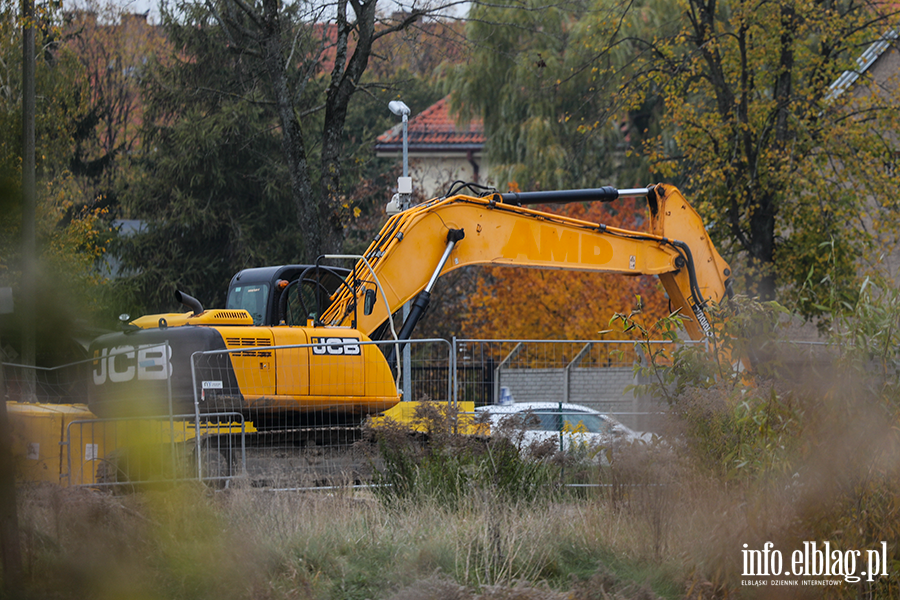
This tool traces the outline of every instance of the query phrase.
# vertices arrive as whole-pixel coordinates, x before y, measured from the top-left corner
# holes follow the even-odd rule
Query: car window
[[[534,412],[539,421],[538,426],[531,428],[546,431],[575,431],[589,433],[612,433],[612,424],[599,415],[577,412],[561,412],[551,409],[542,409]]]
[[[543,430],[544,428],[541,423],[539,416],[532,411],[523,411],[521,412],[513,412],[489,413],[494,424],[501,427],[517,430]]]
[[[545,431],[559,431],[560,427],[560,423],[559,414],[549,412],[537,411],[536,415],[539,421],[539,427],[534,428]]]
[[[598,415],[583,413],[564,413],[562,416],[564,424],[566,430],[587,432],[594,433],[610,433],[612,428],[609,422]]]

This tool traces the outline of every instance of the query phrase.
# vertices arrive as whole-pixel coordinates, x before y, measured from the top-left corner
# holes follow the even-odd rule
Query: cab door
[[[241,392],[244,396],[251,398],[274,395],[276,386],[275,361],[274,351],[270,347],[274,345],[274,339],[270,329],[261,327],[219,327],[218,329],[223,338],[227,349],[242,350],[230,354],[232,364]]]
[[[282,348],[277,351],[277,366],[276,370],[277,378],[276,388],[278,396],[290,396],[295,397],[306,396],[310,395],[309,382],[309,358],[310,350],[307,346],[298,348]],[[272,328],[275,341],[277,346],[285,346],[304,345],[310,342],[305,328],[280,326]]]

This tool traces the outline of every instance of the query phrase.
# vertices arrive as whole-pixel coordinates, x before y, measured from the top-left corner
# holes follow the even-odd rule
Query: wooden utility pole
[[[35,365],[34,297],[36,266],[36,240],[35,125],[35,37],[33,0],[22,0],[23,48],[23,180],[22,184],[23,194],[22,250],[23,262],[21,317],[23,358],[26,365]],[[3,572],[3,586],[9,594],[18,591],[22,576],[22,565],[19,538],[17,506],[15,483],[15,467],[12,454],[11,433],[7,414],[5,380],[0,364],[0,556]],[[25,390],[32,398],[34,393],[33,369],[30,390]]]
[[[22,239],[22,269],[20,313],[22,337],[22,363],[30,368],[36,365],[35,318],[35,295],[37,270],[36,249],[36,197],[35,150],[35,41],[34,0],[22,0],[23,44],[23,94],[22,98],[23,138],[22,182],[23,204]],[[22,393],[22,400],[29,402],[35,401],[34,369],[26,368],[24,372],[24,383]]]

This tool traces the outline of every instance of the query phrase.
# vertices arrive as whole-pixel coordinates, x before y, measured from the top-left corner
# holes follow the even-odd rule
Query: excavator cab
[[[270,286],[269,282],[254,282],[241,285],[236,285],[230,289],[226,304],[226,309],[240,309],[245,310],[253,317],[253,326],[259,326],[263,324],[266,313],[266,307],[270,292]]]
[[[346,277],[350,274],[350,270],[336,267],[317,267],[309,265],[287,265],[283,266],[244,269],[235,275],[230,282],[225,309],[248,311],[253,319],[253,326],[275,326],[283,323],[290,326],[304,326],[309,318],[317,318],[327,307],[329,297],[339,288]]]

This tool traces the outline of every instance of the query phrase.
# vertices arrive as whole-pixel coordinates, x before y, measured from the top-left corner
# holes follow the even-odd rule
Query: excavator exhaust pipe
[[[175,290],[175,299],[177,301],[193,311],[194,316],[201,314],[204,310],[200,302],[191,296],[182,292]]]

